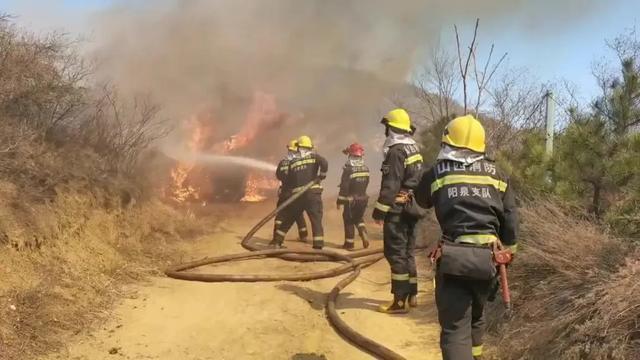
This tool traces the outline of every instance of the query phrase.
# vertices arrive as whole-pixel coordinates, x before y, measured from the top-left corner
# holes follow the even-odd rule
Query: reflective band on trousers
[[[415,154],[405,159],[405,166],[407,166],[413,164],[417,162],[422,162],[423,160],[423,158],[421,154]]]
[[[473,346],[472,349],[472,356],[482,356],[483,354],[483,345],[478,345],[480,346]]]
[[[360,177],[369,177],[369,173],[367,172],[357,172],[350,175],[351,180],[352,179]]]
[[[303,189],[306,185],[304,186],[298,187],[293,189],[292,192],[295,193],[302,191]],[[322,189],[322,185],[318,184],[314,184],[310,189]]]
[[[418,282],[418,278],[414,277],[410,277],[409,280],[410,283],[413,284],[417,284]]]
[[[338,200],[341,200],[348,201],[352,200],[352,197],[344,196],[338,196]]]
[[[353,239],[345,239],[345,243],[353,243],[356,241]]]
[[[282,222],[281,220],[277,220],[276,219],[275,224],[279,225],[283,223]]]
[[[506,191],[508,185],[504,182],[493,178],[489,176],[477,175],[448,175],[434,181],[431,185],[431,194],[433,194],[444,186],[448,185],[465,184],[486,185],[495,187],[498,191],[502,192]]]
[[[298,229],[300,233],[301,232],[307,232],[307,228],[306,227],[302,227]]]
[[[284,237],[285,235],[286,237],[286,233],[280,230],[276,230],[276,233],[279,235]]]
[[[357,227],[362,228],[362,227],[366,227],[366,224],[365,223],[361,223],[357,225]]]
[[[324,237],[320,236],[316,237],[313,237],[313,241],[324,241]]]
[[[393,274],[392,272],[391,277],[392,280],[401,281],[409,281],[410,278],[408,273],[406,274]]]
[[[494,235],[486,234],[477,234],[475,235],[462,235],[455,239],[455,242],[458,243],[478,245],[486,245],[494,242],[499,239]]]
[[[383,212],[388,212],[391,208],[391,206],[385,205],[378,202],[377,202],[375,206],[375,208]]]

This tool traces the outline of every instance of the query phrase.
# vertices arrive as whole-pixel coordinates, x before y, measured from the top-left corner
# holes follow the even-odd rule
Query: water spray
[[[222,155],[199,153],[169,151],[165,150],[165,154],[177,160],[189,163],[197,163],[213,165],[234,165],[269,172],[276,172],[277,166],[271,163],[264,161],[252,158],[240,156]]]
[[[236,165],[264,171],[275,172],[277,166],[268,162],[252,158],[247,157],[235,156],[219,155],[203,154],[196,154],[193,158],[196,162],[203,163],[211,164],[232,165]]]

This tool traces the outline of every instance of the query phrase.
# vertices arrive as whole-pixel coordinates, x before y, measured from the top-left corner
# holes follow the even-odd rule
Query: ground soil
[[[325,295],[338,282],[337,278],[309,282],[243,283],[204,283],[180,281],[157,276],[143,284],[130,288],[128,294],[111,313],[110,319],[98,329],[88,329],[70,342],[63,351],[52,355],[46,359],[172,359],[368,359],[373,358],[341,338],[329,324],[324,314]],[[430,269],[423,253],[418,260],[421,265],[419,307],[407,315],[389,316],[374,311],[379,304],[389,299],[389,268],[384,260],[364,270],[361,276],[343,292],[338,301],[338,308],[344,319],[358,331],[387,346],[409,359],[440,359],[438,336],[439,332],[433,299]],[[233,211],[235,215],[220,223],[215,233],[189,246],[187,258],[174,260],[180,262],[203,257],[242,252],[239,242],[246,231],[270,210],[271,204],[239,204]],[[322,263],[300,264],[273,259],[247,261],[204,268],[197,271],[225,273],[275,273],[325,268],[336,265]],[[325,215],[328,247],[339,247],[343,239],[340,214],[332,208]],[[264,228],[258,235],[257,241],[267,241],[271,229]],[[370,225],[373,239],[380,239],[379,230]],[[307,246],[290,239],[287,246]],[[373,246],[380,247],[382,241],[373,241]]]

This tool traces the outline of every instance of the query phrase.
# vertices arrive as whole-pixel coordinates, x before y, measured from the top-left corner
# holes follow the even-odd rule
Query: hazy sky
[[[485,44],[490,41],[495,43],[498,51],[509,52],[510,66],[526,67],[541,81],[555,80],[565,78],[577,83],[585,97],[595,93],[595,85],[591,75],[591,65],[593,61],[608,54],[604,41],[637,24],[640,11],[640,0],[612,0],[607,7],[591,14],[581,16],[579,20],[567,19],[566,25],[560,28],[546,29],[543,25],[526,23],[526,14],[517,14],[498,23],[489,21],[481,24],[481,39]],[[91,36],[92,28],[92,13],[109,5],[114,0],[0,0],[0,11],[7,12],[18,16],[19,23],[35,30],[61,29],[71,33],[82,33]],[[452,29],[442,29],[443,38],[451,37]],[[548,8],[549,13],[553,14],[554,8]],[[397,1],[399,7],[403,1]]]

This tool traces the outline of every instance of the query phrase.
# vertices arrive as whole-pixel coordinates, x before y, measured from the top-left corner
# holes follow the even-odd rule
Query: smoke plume
[[[269,94],[286,119],[276,122],[278,128],[254,141],[267,143],[272,153],[282,153],[287,139],[302,134],[310,135],[316,141],[319,152],[332,159],[339,159],[339,151],[354,140],[364,143],[370,156],[379,149],[372,149],[382,136],[378,120],[392,106],[388,100],[398,93],[407,93],[412,72],[444,29],[450,31],[452,24],[470,24],[477,16],[492,26],[514,26],[518,24],[543,32],[550,28],[562,27],[568,15],[574,19],[599,2],[571,0],[564,1],[462,0],[407,0],[399,1],[377,0],[189,0],[121,1],[98,17],[97,51],[102,71],[124,91],[150,93],[163,105],[168,115],[180,122],[199,111],[208,111],[216,131],[225,137],[242,130],[250,104],[257,94]],[[379,163],[379,154],[370,159],[371,165]],[[553,15],[549,15],[548,6],[553,6]]]

